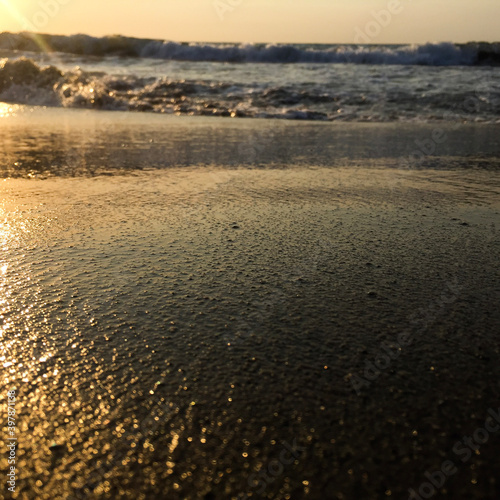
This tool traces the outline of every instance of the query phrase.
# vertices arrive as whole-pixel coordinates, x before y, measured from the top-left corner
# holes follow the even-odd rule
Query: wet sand
[[[61,499],[103,498],[166,499],[408,499],[408,488],[417,489],[449,459],[457,466],[434,498],[494,500],[500,496],[498,445],[500,432],[494,433],[464,462],[453,450],[456,443],[485,425],[489,409],[500,408],[499,283],[500,172],[474,169],[406,170],[368,166],[358,159],[356,167],[288,164],[287,168],[234,168],[201,166],[71,178],[9,179],[1,183],[0,221],[3,247],[0,265],[3,373],[1,395],[16,386],[19,478],[14,498]],[[1,471],[7,470],[5,453],[0,458]]]

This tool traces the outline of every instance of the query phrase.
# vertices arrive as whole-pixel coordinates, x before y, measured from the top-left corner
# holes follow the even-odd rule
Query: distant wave
[[[313,45],[214,44],[184,43],[147,39],[141,39],[119,36],[111,36],[99,38],[86,35],[74,35],[70,36],[1,33],[0,38],[0,49],[9,50],[39,52],[49,49],[56,52],[92,56],[108,56],[141,57],[172,60],[250,63],[315,63],[330,64],[341,63],[364,64],[451,66],[500,65],[500,43],[476,43],[460,44],[446,43],[398,46],[382,45]]]

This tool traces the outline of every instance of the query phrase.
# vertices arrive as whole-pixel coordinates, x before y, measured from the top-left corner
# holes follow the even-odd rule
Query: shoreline
[[[466,124],[458,127],[453,124],[346,123],[300,122],[280,120],[189,117],[140,113],[21,107],[11,112],[9,106],[3,110],[2,127],[4,147],[0,153],[0,174],[4,177],[66,177],[122,174],[144,170],[200,166],[238,168],[289,168],[293,166],[325,167],[368,166],[406,171],[431,169],[438,170],[500,170],[499,125],[483,124]]]

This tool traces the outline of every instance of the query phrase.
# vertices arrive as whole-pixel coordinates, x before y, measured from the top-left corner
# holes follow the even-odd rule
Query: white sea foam
[[[307,120],[366,121],[376,122],[410,121],[498,122],[500,115],[500,68],[485,67],[393,65],[389,66],[359,64],[313,65],[269,64],[263,65],[239,63],[158,61],[147,58],[96,57],[6,51],[0,66],[0,100],[16,103],[62,107],[151,112],[187,115],[248,117]],[[455,53],[455,46],[447,46],[451,54]]]

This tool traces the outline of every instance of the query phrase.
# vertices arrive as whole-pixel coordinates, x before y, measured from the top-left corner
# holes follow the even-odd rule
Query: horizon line
[[[466,42],[457,42],[450,40],[430,40],[423,42],[395,42],[373,43],[339,42],[287,42],[265,41],[236,41],[180,40],[165,38],[156,38],[126,35],[117,33],[102,35],[95,35],[81,32],[69,33],[50,33],[27,31],[17,31],[19,32],[7,31],[1,31],[0,35],[20,35],[43,36],[58,36],[62,37],[85,36],[92,38],[101,39],[117,37],[134,40],[143,40],[173,42],[183,44],[195,43],[204,44],[222,44],[277,45],[345,45],[368,46],[396,46],[438,44],[444,44],[449,43],[455,45],[482,44],[500,44],[500,40],[491,42],[484,40],[470,40]]]

